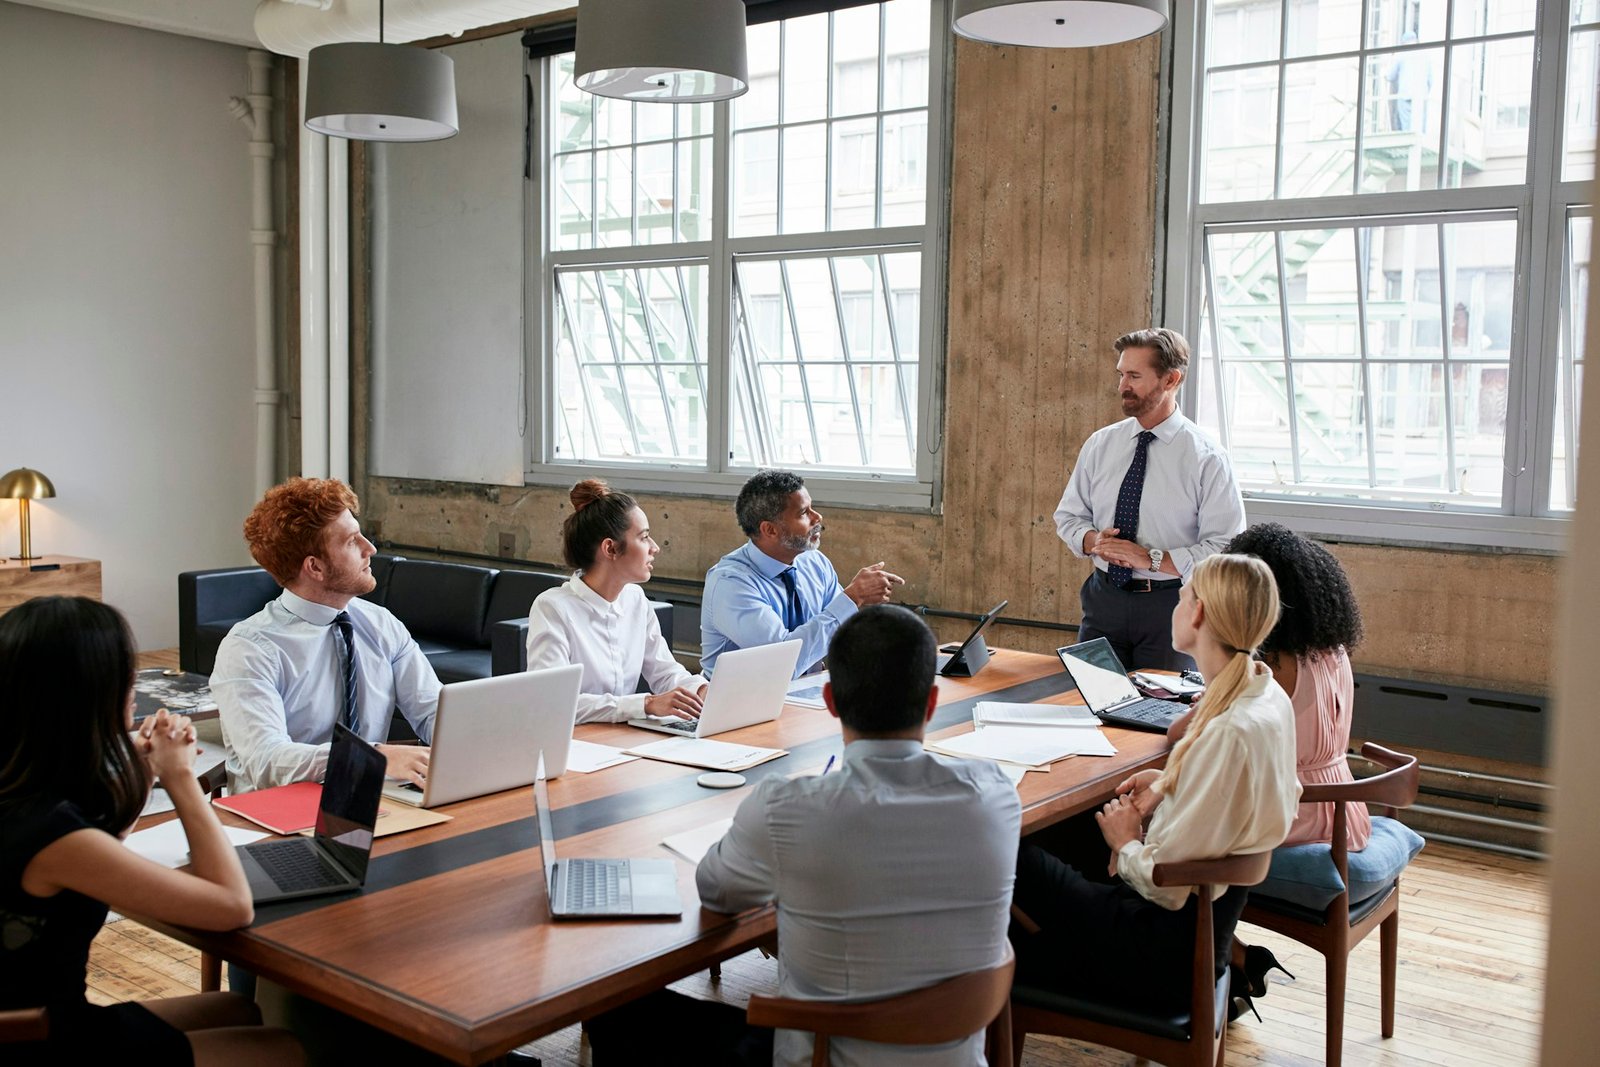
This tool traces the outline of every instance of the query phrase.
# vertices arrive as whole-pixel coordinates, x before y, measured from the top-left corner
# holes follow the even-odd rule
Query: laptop
[[[331,744],[314,836],[257,842],[237,847],[255,904],[357,890],[363,885],[373,842],[386,761],[376,748],[338,723]]]
[[[425,788],[406,781],[387,780],[383,795],[408,804],[429,808],[532,784],[537,776],[540,750],[545,754],[544,774],[555,778],[566,771],[582,671],[579,664],[459,682],[442,687],[435,720]]]
[[[1057,654],[1091,712],[1104,722],[1137,729],[1165,732],[1175,720],[1189,710],[1189,706],[1178,702],[1143,697],[1138,691],[1106,638],[1100,638],[1057,649]]]
[[[958,645],[943,647],[937,661],[937,674],[949,677],[971,677],[986,665],[990,657],[990,651],[982,635],[991,622],[1008,606],[1008,600],[1003,600],[978,619],[973,629],[966,639]]]
[[[774,720],[781,714],[793,676],[802,642],[794,640],[724,652],[717,660],[715,673],[709,685],[699,720],[663,717],[644,717],[627,720],[629,725],[679,736],[704,738],[747,726]]]
[[[552,917],[556,919],[602,917],[680,917],[683,911],[678,892],[676,863],[663,859],[558,859],[546,781],[541,778],[534,783],[534,799],[539,831],[539,843]]]

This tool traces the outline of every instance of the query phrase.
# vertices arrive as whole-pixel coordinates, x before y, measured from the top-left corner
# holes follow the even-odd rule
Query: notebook
[[[794,672],[802,642],[793,640],[725,652],[717,659],[715,673],[708,688],[699,720],[647,717],[628,720],[629,725],[681,736],[703,738],[778,718],[782,711]]]
[[[537,777],[540,750],[545,754],[544,774],[554,778],[566,770],[583,667],[571,665],[459,682],[442,687],[437,708],[425,787],[419,787],[408,781],[388,781],[383,794],[397,801],[428,808],[528,785]]]
[[[371,745],[337,723],[329,755],[313,837],[258,842],[237,847],[255,904],[356,890],[364,883],[381,796],[386,759]]]
[[[678,892],[676,866],[672,861],[657,859],[558,859],[546,781],[542,778],[535,781],[534,800],[539,830],[539,843],[552,918],[681,917],[682,907]]]
[[[1104,722],[1137,729],[1165,732],[1174,721],[1189,710],[1188,706],[1177,702],[1143,697],[1138,691],[1106,638],[1100,638],[1057,649],[1057,653],[1088,708]]]

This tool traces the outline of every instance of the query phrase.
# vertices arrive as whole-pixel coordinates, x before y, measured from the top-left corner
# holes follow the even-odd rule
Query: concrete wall
[[[846,579],[859,566],[883,559],[907,578],[903,601],[978,612],[1007,596],[1010,616],[1077,622],[1077,589],[1088,570],[1058,541],[1051,517],[1080,444],[1096,428],[1121,417],[1113,391],[1111,339],[1151,318],[1156,225],[1158,42],[1153,39],[1112,48],[1050,52],[958,44],[955,94],[943,510],[939,516],[826,508],[825,549]],[[1550,671],[1556,561],[1550,557],[1338,544],[1366,613],[1369,638],[1355,657],[1359,669],[1524,690],[1543,690]],[[510,489],[373,477],[364,484],[366,512],[392,541],[493,555],[501,532],[516,535],[519,557],[558,561],[558,530],[567,508],[564,488]],[[642,496],[664,550],[655,574],[695,579],[741,539],[726,500]],[[995,643],[1039,651],[1061,644],[1059,632],[1001,627]]]
[[[51,477],[60,495],[33,508],[34,550],[103,560],[104,597],[128,613],[143,648],[177,644],[176,575],[182,569],[247,561],[238,526],[251,502],[253,438],[252,291],[247,133],[226,111],[228,98],[248,90],[244,49],[0,2],[0,470],[30,465]],[[16,553],[16,507],[0,501],[0,553]]]

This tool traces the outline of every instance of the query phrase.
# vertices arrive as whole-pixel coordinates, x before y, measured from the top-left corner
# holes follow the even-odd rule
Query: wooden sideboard
[[[25,561],[8,558],[0,561],[0,616],[27,600],[42,596],[59,595],[76,595],[101,600],[101,563],[97,560],[57,555],[47,555],[37,559]]]

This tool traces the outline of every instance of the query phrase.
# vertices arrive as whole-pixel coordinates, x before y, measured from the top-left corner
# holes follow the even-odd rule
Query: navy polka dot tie
[[[360,721],[357,694],[357,673],[354,655],[352,625],[348,613],[341,612],[335,617],[334,626],[340,640],[341,661],[343,666],[342,705],[342,722],[349,729],[359,734]]]
[[[1143,431],[1138,436],[1136,450],[1120,489],[1115,510],[1113,524],[1117,529],[1119,538],[1134,542],[1136,538],[1142,493],[1147,468],[1148,448],[1157,435],[1150,431]],[[1133,572],[1128,567],[1112,564],[1108,568],[1108,577],[1113,584],[1119,587],[1125,586],[1131,578]]]
[[[781,572],[779,576],[786,589],[785,605],[783,616],[785,629],[791,632],[801,626],[803,613],[797,587],[795,568],[791,567]]]

